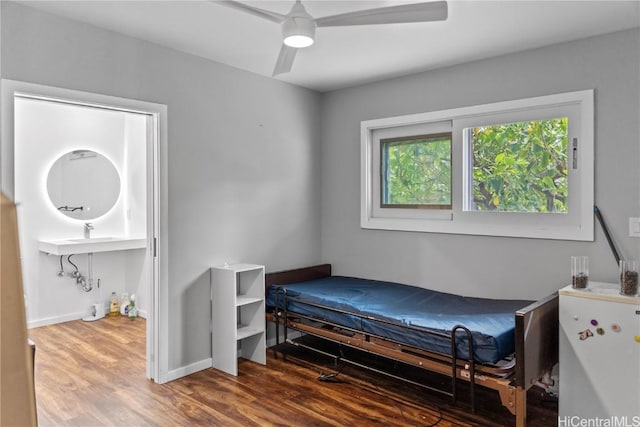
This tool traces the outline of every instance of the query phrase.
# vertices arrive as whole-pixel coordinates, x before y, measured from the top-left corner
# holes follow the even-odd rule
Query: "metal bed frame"
[[[515,312],[516,328],[515,332],[516,348],[514,363],[505,367],[481,364],[473,360],[473,342],[470,330],[461,324],[454,327],[450,333],[442,333],[411,325],[403,324],[304,301],[298,298],[288,296],[284,288],[278,287],[277,298],[282,298],[284,310],[275,310],[266,316],[276,324],[276,344],[280,344],[280,329],[282,328],[285,343],[310,350],[333,358],[336,364],[342,362],[379,373],[451,397],[455,404],[458,400],[458,381],[469,382],[471,410],[475,413],[475,387],[479,385],[495,390],[499,393],[502,405],[515,415],[517,427],[524,427],[526,423],[526,391],[558,362],[558,298],[556,293]],[[388,324],[426,333],[449,340],[451,345],[451,354],[443,354],[423,349],[365,332],[360,328],[347,327],[311,316],[291,312],[287,309],[289,301],[316,306],[364,320]],[[437,388],[359,362],[339,354],[335,354],[289,338],[289,329],[321,338],[342,345],[447,376],[451,378],[450,388]],[[273,285],[283,285],[330,276],[332,267],[328,264],[267,274],[265,278],[266,291]],[[470,359],[461,359],[456,352],[459,335],[468,339]]]

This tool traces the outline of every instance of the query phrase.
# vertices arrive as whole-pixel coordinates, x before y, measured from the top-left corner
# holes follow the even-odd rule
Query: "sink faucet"
[[[85,223],[84,228],[84,237],[85,239],[89,239],[91,230],[95,228],[94,227],[91,223]]]

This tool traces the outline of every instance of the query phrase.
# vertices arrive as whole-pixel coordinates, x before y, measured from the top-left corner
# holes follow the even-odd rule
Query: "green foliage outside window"
[[[521,122],[466,129],[470,144],[472,175],[472,208],[478,211],[516,212],[547,212],[566,213],[568,189],[567,170],[567,117],[547,120]],[[389,207],[451,208],[451,134],[438,134],[386,140],[381,141],[382,157],[382,204]]]
[[[382,156],[382,203],[387,206],[445,207],[450,207],[451,203],[451,134],[442,134],[411,137],[394,140],[381,140]]]
[[[532,212],[553,212],[566,213],[568,189],[567,172],[567,117],[557,119],[523,122],[483,127],[471,128],[473,176],[473,202],[477,211]]]

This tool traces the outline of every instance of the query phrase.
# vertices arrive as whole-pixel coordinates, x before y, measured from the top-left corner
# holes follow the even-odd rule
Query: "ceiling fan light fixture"
[[[312,19],[298,18],[290,18],[284,22],[282,27],[283,31],[283,42],[288,46],[296,48],[302,48],[310,46],[314,43],[315,29],[315,23]]]
[[[292,16],[285,20],[282,25],[283,41],[287,46],[298,48],[303,48],[312,45],[314,41],[316,25],[314,20],[310,17],[302,16]]]
[[[311,46],[314,42],[313,38],[303,35],[292,35],[284,38],[284,44],[291,47],[298,48],[303,48]]]
[[[371,9],[367,9],[327,16],[315,19],[306,11],[301,0],[296,0],[289,13],[285,15],[249,5],[239,0],[209,0],[209,1],[230,7],[281,25],[283,43],[280,50],[272,76],[289,72],[291,68],[298,49],[310,46],[314,43],[316,27],[329,27],[390,24],[412,23],[447,20],[448,15],[447,0],[439,0],[425,1],[418,3],[403,4]]]

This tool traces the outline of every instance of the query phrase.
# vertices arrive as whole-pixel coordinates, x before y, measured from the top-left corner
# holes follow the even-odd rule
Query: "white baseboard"
[[[27,322],[27,328],[29,329],[44,326],[78,320],[88,315],[87,311],[67,314],[59,316],[54,316],[52,317],[33,320]],[[147,319],[147,310],[139,310],[138,315],[140,317]]]
[[[183,377],[212,367],[212,358],[208,358],[197,362],[193,363],[189,365],[178,368],[165,373],[160,373],[160,379],[158,382],[162,384],[163,383],[169,382]]]
[[[208,358],[170,371],[165,373],[160,373],[160,377],[158,383],[166,383],[200,371],[206,369],[211,368],[213,363],[212,358]],[[295,331],[291,331],[288,335],[288,339],[294,339],[302,336],[302,333]],[[267,339],[267,347],[275,346],[275,337]],[[237,356],[241,357],[241,351],[239,351]]]
[[[86,316],[88,312],[84,311],[82,312],[74,313],[58,316],[33,320],[27,322],[27,328],[29,329],[44,326],[78,320]]]

